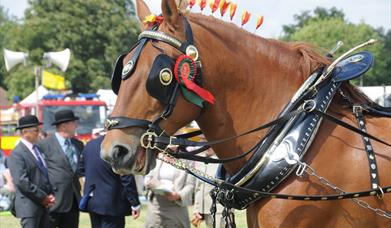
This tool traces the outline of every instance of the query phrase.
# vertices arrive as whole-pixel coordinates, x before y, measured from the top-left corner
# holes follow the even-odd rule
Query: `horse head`
[[[154,131],[154,133],[172,135],[179,129],[198,117],[201,112],[201,108],[185,99],[179,91],[180,89],[173,72],[178,58],[186,54],[190,56],[190,68],[194,66],[198,54],[197,50],[193,44],[191,28],[185,18],[180,12],[174,0],[162,1],[162,20],[153,25],[142,23],[146,17],[151,14],[149,9],[143,1],[137,1],[137,9],[139,18],[141,22],[141,34],[138,42],[130,52],[119,57],[112,78],[112,89],[118,94],[118,98],[110,118],[106,122],[106,126],[109,130],[101,147],[101,157],[110,163],[115,171],[120,174],[137,173],[145,174],[154,167],[156,155],[152,150],[146,150],[141,146],[140,139],[147,140],[143,135],[148,131]],[[196,71],[196,69],[182,69],[182,71]],[[195,86],[195,82],[189,82]]]

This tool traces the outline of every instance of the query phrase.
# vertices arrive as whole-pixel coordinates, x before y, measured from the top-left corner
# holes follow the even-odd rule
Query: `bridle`
[[[122,70],[117,66],[122,64],[124,57],[128,54],[121,55],[117,60],[116,67],[112,76],[112,89],[117,95],[121,82],[122,81],[127,80],[132,74],[137,64],[137,62],[144,48],[149,41],[160,41],[170,45],[175,48],[183,54],[193,59],[194,61],[197,74],[195,78],[197,85],[202,86],[202,78],[201,63],[197,49],[194,45],[193,34],[190,24],[184,16],[184,23],[185,27],[186,41],[183,42],[172,36],[157,30],[160,24],[155,25],[149,30],[144,31],[139,35],[137,44],[130,50],[135,50],[133,55],[129,61],[124,66]],[[131,128],[132,127],[138,127],[146,130],[140,140],[142,146],[147,149],[156,149],[157,147],[152,142],[154,137],[165,135],[167,134],[160,128],[159,123],[163,120],[167,119],[172,113],[175,106],[180,88],[180,82],[172,80],[173,75],[169,68],[165,68],[160,71],[160,82],[163,84],[173,82],[172,88],[165,98],[158,95],[158,99],[162,101],[165,105],[163,112],[152,121],[142,119],[138,119],[121,116],[114,116],[107,118],[104,125],[107,130]]]

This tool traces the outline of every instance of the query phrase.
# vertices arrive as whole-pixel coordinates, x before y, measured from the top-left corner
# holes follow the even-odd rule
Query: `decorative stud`
[[[356,198],[360,196],[360,194],[356,194],[352,197]]]
[[[307,198],[305,198],[303,199],[307,201],[311,199],[309,197],[305,197]]]
[[[343,199],[345,197],[343,196],[338,196],[338,199]]]
[[[391,192],[391,188],[389,188],[385,191],[390,192]]]
[[[371,194],[369,195],[373,196],[377,194],[376,191],[373,191],[369,193]]]
[[[327,197],[322,197],[321,200],[327,200],[329,198]]]
[[[191,56],[189,57],[193,58],[194,61],[197,61],[199,57],[198,49],[194,46],[193,45],[189,45],[186,49],[186,55]]]
[[[122,77],[126,76],[133,68],[134,64],[132,60],[130,60],[124,67],[122,71]]]
[[[161,70],[159,76],[161,84],[165,85],[165,86],[169,85],[172,81],[173,77],[171,76],[173,75],[171,69],[167,68],[165,68]]]

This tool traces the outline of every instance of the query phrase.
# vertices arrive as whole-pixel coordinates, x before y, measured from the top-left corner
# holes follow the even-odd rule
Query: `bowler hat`
[[[57,125],[66,122],[77,120],[80,118],[76,116],[75,116],[73,111],[71,110],[60,110],[55,113],[55,121],[51,124],[53,125]]]
[[[26,128],[37,126],[42,124],[35,115],[27,115],[23,117],[21,117],[18,121],[18,127],[17,125],[16,130],[20,130]]]

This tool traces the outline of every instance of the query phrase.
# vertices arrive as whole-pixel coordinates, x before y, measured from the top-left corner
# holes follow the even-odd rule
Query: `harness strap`
[[[228,137],[223,139],[207,142],[198,142],[176,137],[167,137],[163,136],[157,137],[154,139],[156,143],[165,145],[190,146],[196,146],[201,147],[206,146],[210,146],[227,142],[246,135],[265,129],[275,125],[280,124],[301,113],[305,111],[307,111],[307,109],[301,108],[300,109],[293,111],[290,112],[270,122],[245,132],[235,136]]]
[[[121,75],[121,79],[124,80],[128,79],[132,74],[133,70],[134,70],[140,55],[146,44],[148,40],[147,38],[140,40],[137,44],[135,52],[131,58],[128,63],[126,63],[124,67]]]
[[[372,189],[377,189],[379,185],[379,178],[376,159],[373,148],[370,141],[368,137],[364,136],[362,136],[363,141],[366,152],[368,158],[370,174],[370,180],[372,184],[371,184]],[[361,106],[353,106],[353,112],[355,115],[357,119],[358,125],[359,126],[361,131],[366,132],[365,121],[362,111],[363,110]]]
[[[205,147],[223,143],[270,127],[279,124],[281,124],[293,117],[305,111],[311,111],[318,115],[327,119],[337,124],[350,130],[363,136],[374,140],[383,144],[391,147],[391,144],[384,141],[368,133],[364,130],[359,129],[332,116],[324,112],[320,111],[309,106],[307,106],[294,111],[292,111],[266,124],[260,126],[251,130],[238,135],[218,140],[207,142],[199,142],[193,141],[183,138],[172,137],[168,137],[165,135],[158,136],[153,139],[154,143],[160,145],[166,146],[166,149],[161,148],[159,149],[163,151],[172,146],[192,146]],[[241,155],[223,160],[221,159],[206,158],[187,153],[179,152],[175,153],[168,151],[172,156],[179,158],[183,158],[196,161],[202,161],[206,163],[220,163],[231,162],[239,159],[245,156],[251,152],[255,147],[247,152]],[[264,141],[262,139],[260,142]]]
[[[387,193],[391,193],[391,186],[381,187],[371,190],[337,194],[321,195],[294,195],[274,193],[254,190],[240,187],[225,181],[219,180],[219,184],[215,181],[208,179],[197,174],[188,169],[185,169],[188,173],[216,187],[224,189],[232,189],[226,191],[237,191],[243,194],[249,195],[248,202],[256,201],[262,198],[269,197],[279,199],[293,200],[306,201],[324,201],[357,198],[371,196],[382,195]]]

